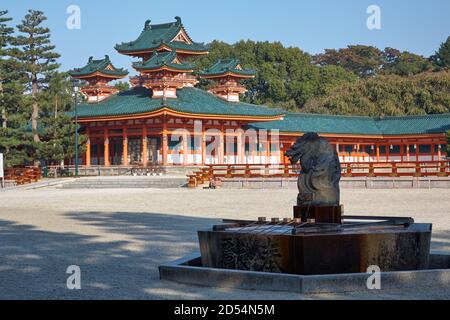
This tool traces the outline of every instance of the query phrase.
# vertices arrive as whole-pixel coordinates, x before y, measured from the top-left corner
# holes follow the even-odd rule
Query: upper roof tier
[[[239,59],[221,59],[216,62],[212,67],[201,72],[199,72],[199,76],[206,78],[214,78],[226,76],[232,76],[240,78],[251,78],[255,76],[255,71],[251,70],[244,70],[241,65]]]
[[[150,59],[144,62],[137,62],[133,63],[133,67],[137,70],[141,72],[153,72],[161,70],[166,70],[178,72],[193,72],[193,67],[191,64],[182,62],[179,60],[175,51],[171,51],[169,52],[154,52]]]
[[[128,71],[124,69],[120,69],[113,66],[107,54],[104,59],[94,60],[93,57],[90,57],[87,64],[81,68],[76,68],[68,72],[71,77],[76,78],[82,78],[80,79],[88,78],[96,76],[101,76],[113,79],[117,79],[125,77],[128,73]]]
[[[146,20],[144,28],[138,38],[134,41],[118,44],[114,47],[117,51],[123,54],[134,56],[137,56],[150,53],[154,51],[166,51],[177,50],[179,53],[196,55],[208,53],[208,48],[202,43],[197,43],[193,41],[187,33],[183,25],[180,17],[175,17],[176,22],[150,25],[150,20]]]

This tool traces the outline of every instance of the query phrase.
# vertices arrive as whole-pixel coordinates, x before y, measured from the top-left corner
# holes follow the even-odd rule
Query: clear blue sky
[[[43,10],[48,18],[46,25],[51,28],[53,42],[61,56],[62,70],[82,66],[91,55],[98,58],[108,53],[115,65],[131,69],[132,58],[120,55],[113,49],[115,43],[134,40],[139,35],[146,19],[151,19],[153,24],[174,21],[173,17],[179,15],[182,19],[184,24],[194,41],[207,42],[216,39],[231,43],[242,39],[279,41],[288,46],[296,46],[309,53],[320,53],[326,48],[340,48],[352,44],[366,44],[384,48],[389,46],[427,56],[431,55],[450,34],[450,1],[446,0],[333,0],[169,0],[39,0],[1,0],[0,9],[8,9],[16,25],[30,8]],[[72,4],[78,5],[81,10],[81,30],[66,29],[66,8]],[[366,27],[367,7],[373,4],[381,8],[381,30],[370,30]]]

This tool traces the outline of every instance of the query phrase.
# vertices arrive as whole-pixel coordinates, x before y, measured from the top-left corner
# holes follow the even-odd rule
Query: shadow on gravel
[[[156,299],[173,295],[176,298],[200,298],[200,295],[182,291],[165,290],[158,273],[158,266],[162,264],[182,257],[198,250],[197,229],[210,227],[219,220],[152,213],[119,212],[105,213],[89,212],[85,213],[69,213],[65,215],[79,223],[93,225],[112,236],[117,233],[117,239],[125,238],[130,240],[101,242],[97,237],[71,233],[60,233],[37,230],[32,226],[12,223],[8,221],[0,220],[0,299],[22,299],[47,298],[66,299],[107,298],[118,299],[137,298]],[[82,290],[68,290],[66,286],[67,277],[66,270],[69,265],[78,265],[81,269],[81,278]]]
[[[209,227],[220,220],[167,214],[130,212],[89,212],[83,213],[69,212],[64,215],[72,220],[77,224],[86,224],[97,228],[112,239],[107,241],[99,237],[75,233],[42,231],[30,225],[15,224],[9,221],[0,220],[0,299],[160,299],[164,298],[185,299],[228,299],[229,297],[270,299],[283,298],[296,299],[298,295],[287,293],[244,291],[238,296],[233,296],[227,289],[201,288],[173,283],[159,280],[158,266],[198,251],[197,230]],[[81,280],[82,290],[68,290],[66,286],[67,277],[66,270],[69,265],[78,265],[81,269]],[[432,250],[450,250],[450,232],[433,232]],[[327,295],[326,298],[361,298],[358,293],[350,295]],[[381,298],[375,291],[364,298]],[[382,298],[390,297],[387,292]],[[448,293],[443,294],[448,298]]]

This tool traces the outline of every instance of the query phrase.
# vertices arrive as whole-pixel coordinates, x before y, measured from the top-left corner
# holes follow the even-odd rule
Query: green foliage
[[[407,52],[400,52],[397,50],[390,48],[386,48],[384,53],[385,55],[385,62],[382,67],[382,74],[393,74],[403,76],[410,76],[429,71],[433,69],[433,65],[430,60],[426,59],[422,56]]]
[[[383,52],[377,48],[371,46],[359,45],[351,45],[347,47],[338,50],[332,49],[325,49],[325,53],[317,55],[313,58],[315,63],[322,66],[331,65],[341,66],[346,70],[352,72],[361,77],[374,76],[381,67],[383,58]]]
[[[374,115],[399,115],[450,112],[450,93],[447,73],[432,74],[435,68],[430,60],[418,55],[389,48],[381,50],[371,46],[357,45],[338,50],[330,49],[312,59],[310,55],[297,48],[285,48],[279,43],[241,41],[231,45],[214,40],[210,45],[210,54],[195,61],[198,71],[207,68],[221,58],[239,58],[244,68],[253,69],[257,72],[255,78],[244,81],[248,91],[242,99],[247,102],[281,107],[286,110],[319,113]],[[201,80],[199,86],[206,90],[212,86],[212,82]]]
[[[384,116],[385,115],[390,116],[424,114],[443,113],[450,112],[450,74],[445,71],[432,73],[423,73],[412,77],[388,76],[382,75],[366,79],[361,79],[354,83],[348,83],[336,88],[326,96],[312,99],[308,101],[303,109],[304,112],[350,115]]]
[[[325,53],[314,56],[314,62],[319,65],[324,66],[333,65],[342,67],[346,70],[352,72],[362,78],[369,77],[379,74],[393,74],[403,76],[409,76],[432,70],[433,64],[422,56],[407,52],[400,52],[399,50],[391,48],[385,48],[383,51],[373,46],[357,45],[352,45],[338,50],[332,49],[326,49]]]
[[[118,81],[114,86],[115,89],[119,90],[119,92],[121,91],[128,90],[130,87],[129,83],[124,81]]]
[[[74,148],[75,126],[71,118],[65,112],[73,111],[72,84],[70,78],[67,73],[63,73],[55,72],[49,82],[48,87],[42,90],[40,96],[41,114],[40,127],[42,128],[39,132],[41,137],[36,157],[43,160],[47,163],[55,164],[59,164],[64,160],[74,157]],[[83,144],[87,141],[87,136],[79,135],[79,153],[85,152]]]
[[[10,166],[27,163],[31,162],[31,157],[36,148],[31,136],[26,130],[27,121],[30,117],[30,108],[28,96],[23,95],[25,88],[24,74],[19,71],[19,64],[16,59],[17,57],[17,49],[14,45],[16,39],[14,36],[14,28],[8,25],[12,19],[6,16],[8,11],[0,11],[0,124],[0,152],[4,153],[6,166]]]
[[[38,155],[40,159],[45,159],[47,163],[54,164],[59,164],[66,159],[71,159],[74,155],[75,126],[70,116],[64,115],[59,115],[56,117],[46,117],[42,122],[44,129],[42,133],[42,140],[39,145]],[[85,152],[85,142],[87,141],[87,137],[83,135],[78,135],[79,154]]]
[[[219,59],[230,58],[238,58],[245,69],[256,70],[256,77],[243,82],[248,91],[242,100],[252,103],[272,105],[285,107],[292,111],[297,110],[307,101],[313,97],[327,94],[332,88],[343,83],[356,81],[356,77],[351,73],[338,66],[319,67],[311,64],[311,56],[297,48],[290,47],[286,48],[280,43],[256,42],[248,40],[238,42],[232,45],[217,41],[213,41],[210,45],[210,54],[197,60],[196,65],[197,71],[210,67]],[[211,85],[209,81],[201,80],[199,86],[204,89],[208,89]]]
[[[449,68],[450,66],[450,35],[445,42],[441,44],[441,45],[437,52],[431,58],[436,65],[443,68]]]
[[[72,91],[70,79],[67,74],[56,72],[59,65],[55,62],[59,55],[53,52],[55,47],[50,43],[50,30],[40,25],[46,19],[42,12],[30,10],[18,28],[21,33],[18,37],[13,36],[14,29],[6,25],[11,19],[4,17],[7,12],[0,11],[0,94],[3,118],[2,125],[0,129],[0,152],[4,153],[7,166],[30,164],[39,159],[43,162],[57,164],[74,156],[74,147],[75,127],[70,117],[66,116],[66,112],[73,110]],[[79,135],[80,154],[84,151],[85,136]]]
[[[18,52],[18,59],[20,63],[21,70],[27,75],[27,86],[31,93],[32,107],[31,124],[35,142],[39,142],[38,121],[40,114],[40,96],[41,90],[48,87],[51,78],[60,66],[56,61],[60,55],[52,51],[56,48],[50,41],[50,31],[47,27],[43,27],[42,24],[46,19],[43,12],[35,10],[29,10],[27,15],[17,27],[21,34],[16,39],[15,43],[20,49]]]

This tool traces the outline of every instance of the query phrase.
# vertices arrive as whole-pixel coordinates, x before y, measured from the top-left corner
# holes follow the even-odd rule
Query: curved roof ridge
[[[143,62],[139,61],[132,64],[135,69],[140,70],[153,70],[164,67],[168,67],[179,70],[192,70],[193,66],[192,64],[183,62],[177,63],[173,61],[178,57],[176,51],[160,52],[155,51],[150,58]]]
[[[439,113],[431,114],[411,115],[394,116],[390,116],[378,117],[374,119],[380,121],[386,120],[390,120],[407,119],[412,119],[431,118],[437,118],[450,117],[450,112],[446,113]]]
[[[179,48],[185,47],[184,50],[189,50],[201,52],[208,51],[204,43],[194,42],[183,25],[180,17],[176,16],[174,22],[158,24],[152,24],[150,19],[145,22],[143,29],[137,38],[133,41],[119,43],[115,45],[115,49],[122,53],[129,53],[135,51],[152,51],[163,45],[171,47]],[[185,35],[191,43],[187,43],[180,41],[173,41],[174,39],[181,30],[183,30]]]
[[[112,76],[116,76],[121,77],[125,76],[129,73],[126,69],[122,68],[118,68],[113,65],[108,55],[104,55],[106,56],[102,59],[93,59],[93,56],[89,57],[88,61],[86,65],[82,67],[73,69],[68,71],[69,75],[75,77],[88,76],[97,72],[98,72]],[[111,66],[111,69],[105,69],[109,66]]]
[[[373,117],[368,116],[352,115],[343,115],[325,114],[313,113],[293,112],[289,112],[291,113],[287,113],[287,115],[292,116],[305,116],[329,118],[334,118],[351,119],[370,120],[375,120],[375,118]]]

